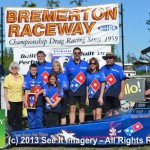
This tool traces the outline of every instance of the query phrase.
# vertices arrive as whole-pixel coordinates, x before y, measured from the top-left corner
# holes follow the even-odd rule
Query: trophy
[[[27,102],[28,104],[28,108],[26,109],[36,109],[36,99],[35,94],[36,96],[35,89],[35,80],[32,80],[31,83],[30,92],[28,94],[28,98]]]

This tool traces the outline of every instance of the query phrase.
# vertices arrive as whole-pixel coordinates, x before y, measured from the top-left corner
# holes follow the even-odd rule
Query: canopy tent
[[[147,75],[149,70],[150,72],[150,66],[146,65],[143,65],[134,69],[137,71],[146,71],[146,73]]]
[[[141,51],[141,53],[146,55],[146,56],[150,58],[150,56],[146,53],[149,53],[150,51],[150,46],[146,48]]]

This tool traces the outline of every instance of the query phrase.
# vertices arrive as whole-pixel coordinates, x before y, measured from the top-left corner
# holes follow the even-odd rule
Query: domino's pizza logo
[[[112,73],[110,74],[106,77],[107,84],[106,82],[106,90],[114,84],[116,83],[116,79]]]
[[[54,103],[56,102],[59,96],[57,92],[51,97],[51,102]]]
[[[143,125],[139,122],[136,123],[129,127],[124,130],[125,133],[130,136],[134,133],[142,129],[143,127]]]
[[[39,84],[35,86],[34,91],[34,92],[39,93],[41,89],[41,86]]]
[[[73,92],[77,91],[78,88],[84,83],[86,78],[83,72],[79,72],[76,77],[72,80],[70,84],[70,88]]]
[[[45,83],[49,82],[48,81],[48,79],[49,73],[47,71],[45,71],[40,75],[42,76]]]
[[[100,87],[100,85],[99,81],[95,78],[94,79],[90,85],[88,89],[89,97],[90,98],[92,98],[97,91]]]
[[[56,102],[59,96],[60,95],[56,92],[50,99],[51,102],[54,103]],[[47,107],[45,108],[51,109],[51,107],[47,101],[45,106]]]

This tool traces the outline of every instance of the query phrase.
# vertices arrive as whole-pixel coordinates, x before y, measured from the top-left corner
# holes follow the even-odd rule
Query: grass
[[[97,150],[101,149],[110,150],[148,150],[150,149],[150,145],[145,145],[147,146],[139,146],[135,147],[134,145],[134,147],[128,146],[123,146],[119,147],[121,146],[115,147],[107,147],[109,146],[105,147],[55,147],[57,146],[53,147],[50,146],[46,147],[47,146],[43,147],[11,147],[10,150],[27,150],[25,149],[30,150],[42,150],[40,149],[49,150],[67,150],[65,149],[71,150],[69,149],[76,150],[90,150],[88,149],[93,150]]]

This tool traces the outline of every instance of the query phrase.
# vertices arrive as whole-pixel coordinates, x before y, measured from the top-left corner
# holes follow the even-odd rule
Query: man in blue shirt
[[[43,126],[42,120],[43,114],[43,102],[46,100],[43,97],[43,93],[44,83],[43,78],[39,75],[37,73],[37,68],[36,64],[31,64],[30,67],[30,74],[26,75],[25,80],[24,78],[24,83],[23,87],[25,90],[25,95],[24,104],[27,109],[28,117],[28,122],[30,130],[31,129],[38,128],[42,128]],[[28,97],[30,97],[30,102],[31,100],[31,99],[36,101],[36,109],[28,109],[30,107],[28,101]],[[31,102],[33,106],[34,104],[34,102]]]
[[[45,51],[41,51],[41,50],[37,52],[37,62],[35,64],[37,65],[38,71],[37,69],[38,75],[41,75],[45,83],[49,82],[48,81],[48,77],[52,70],[52,64],[51,63],[46,61],[45,59],[46,55],[44,52]],[[30,73],[30,71],[28,71],[27,75],[31,74]]]
[[[111,52],[107,52],[105,56],[101,57],[105,60],[106,60],[106,65],[104,65],[101,69],[102,72],[104,72],[107,81],[105,90],[104,99],[106,103],[106,108],[113,111],[109,111],[109,116],[113,116],[112,115],[113,112],[115,115],[119,114],[118,108],[119,110],[120,106],[120,100],[124,99],[123,98],[124,93],[125,83],[126,76],[121,66],[118,65],[114,63],[114,59],[117,57]]]
[[[41,75],[42,76],[45,83],[49,82],[48,81],[48,77],[52,70],[52,64],[51,63],[46,61],[45,59],[46,55],[43,51],[38,51],[37,54],[37,58],[38,62],[36,64],[38,68],[38,75]]]
[[[70,124],[74,124],[75,122],[75,118],[76,106],[77,100],[79,104],[79,120],[81,123],[84,122],[85,114],[84,107],[86,99],[86,76],[88,65],[89,64],[85,61],[81,60],[81,49],[78,47],[77,47],[73,49],[73,53],[74,59],[70,60],[66,65],[64,71],[67,77],[68,77],[69,83],[69,98],[70,110],[69,114]]]

